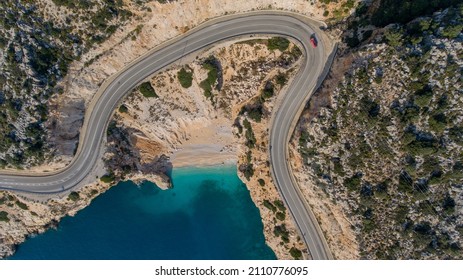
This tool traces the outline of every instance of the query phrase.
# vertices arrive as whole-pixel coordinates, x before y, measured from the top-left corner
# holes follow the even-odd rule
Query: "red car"
[[[317,39],[316,41],[315,35],[312,35],[310,39],[311,44],[313,48],[316,48],[318,44]]]

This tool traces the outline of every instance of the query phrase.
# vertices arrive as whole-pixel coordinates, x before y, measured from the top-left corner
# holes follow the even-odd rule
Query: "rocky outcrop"
[[[153,183],[159,188],[163,190],[171,189],[173,187],[172,184],[170,177],[163,173],[156,173],[148,174],[138,173],[134,173],[136,174],[131,174],[128,178],[124,178],[130,180],[137,184],[140,184],[144,182],[144,181],[148,181]]]
[[[111,185],[98,182],[80,189],[79,192],[73,192],[68,194],[64,194],[54,199],[44,200],[39,196],[35,197],[23,197],[13,193],[0,190],[0,258],[4,258],[14,253],[17,245],[23,242],[30,236],[42,233],[50,228],[56,227],[59,222],[64,216],[69,215],[73,216],[81,209],[89,205],[93,198],[106,191]]]

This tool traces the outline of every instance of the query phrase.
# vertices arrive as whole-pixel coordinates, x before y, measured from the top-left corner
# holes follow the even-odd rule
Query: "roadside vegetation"
[[[127,106],[126,106],[122,104],[122,106],[121,104],[118,110],[120,113],[127,113],[128,111],[128,110]]]
[[[214,102],[213,91],[214,86],[218,90],[220,90],[222,82],[221,81],[221,68],[220,61],[215,58],[216,57],[211,56],[204,61],[202,65],[204,69],[208,70],[207,78],[201,82],[200,81],[200,86],[203,90],[205,96],[213,102]]]
[[[114,173],[110,172],[112,173],[109,173],[105,175],[103,175],[100,179],[102,182],[107,183],[111,183],[115,181],[115,177]]]
[[[150,82],[144,82],[139,86],[139,90],[142,95],[147,98],[157,98],[158,96],[155,91]]]
[[[282,52],[288,49],[290,43],[288,39],[281,37],[275,37],[268,39],[268,41],[267,46],[269,50],[277,50],[277,49]]]
[[[28,210],[28,206],[24,203],[18,200],[16,200],[15,203],[20,209],[24,210]]]
[[[294,247],[293,247],[290,249],[290,253],[293,258],[297,260],[303,259],[302,258],[302,252],[298,249]]]
[[[323,14],[324,17],[328,17],[328,22],[332,22],[341,21],[347,16],[349,16],[350,11],[353,9],[358,1],[354,0],[322,0],[320,1],[321,5],[321,8],[325,10]],[[335,4],[337,5],[329,9],[329,4]]]
[[[188,67],[182,67],[179,71],[177,75],[179,82],[183,88],[187,88],[191,87],[193,78],[193,70]]]
[[[68,198],[69,200],[74,202],[80,200],[80,196],[79,193],[78,193],[74,191],[72,192],[68,195]]]

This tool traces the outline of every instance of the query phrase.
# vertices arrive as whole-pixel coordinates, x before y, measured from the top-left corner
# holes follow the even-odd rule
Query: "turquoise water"
[[[188,168],[174,169],[172,175],[174,188],[166,191],[161,190],[151,183],[146,183],[140,186],[127,182],[120,183],[98,197],[86,208],[77,213],[75,217],[67,217],[62,220],[57,228],[31,238],[19,246],[17,252],[9,259],[229,259],[275,259],[274,253],[265,243],[262,224],[258,210],[251,200],[249,192],[236,175],[236,167]]]

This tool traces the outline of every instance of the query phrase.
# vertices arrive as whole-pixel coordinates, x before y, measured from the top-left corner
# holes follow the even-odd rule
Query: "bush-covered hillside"
[[[2,132],[0,136],[0,167],[23,167],[42,162],[47,154],[46,133],[44,127],[48,114],[47,101],[49,97],[62,91],[56,84],[67,74],[69,64],[77,59],[94,45],[103,42],[132,14],[124,9],[122,0],[106,0],[102,1],[90,0],[69,1],[65,0],[55,0],[51,2],[43,0],[4,0],[0,6],[0,128]]]
[[[350,20],[350,31],[346,37],[347,45],[356,37],[355,49],[347,49],[341,59],[350,57],[354,61],[331,96],[331,105],[324,109],[309,123],[305,123],[299,137],[299,150],[313,181],[335,201],[343,206],[354,225],[363,258],[372,259],[391,259],[462,258],[463,210],[463,92],[462,86],[463,58],[463,6],[453,6],[432,14],[430,9],[423,9],[422,17],[417,17],[410,21],[404,17],[388,18],[389,8],[383,7],[395,1],[381,1],[380,8],[374,13],[371,22],[365,8],[357,18]],[[381,17],[382,24],[398,21],[386,28],[376,28],[368,24],[377,22]],[[412,2],[416,5],[418,1],[400,1],[401,5]]]

